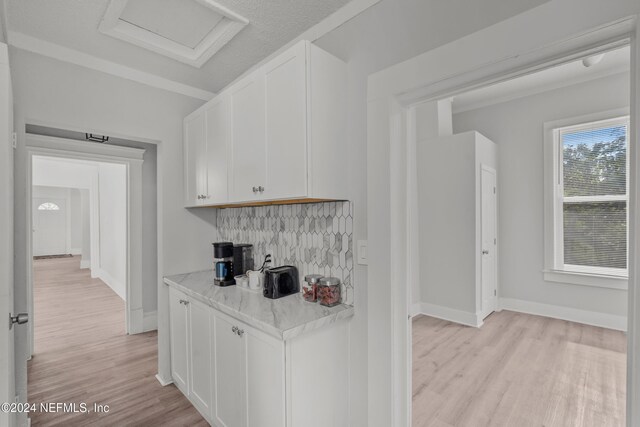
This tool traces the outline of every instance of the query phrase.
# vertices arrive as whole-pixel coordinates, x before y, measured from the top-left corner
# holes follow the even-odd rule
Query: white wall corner
[[[122,283],[116,279],[106,271],[104,269],[100,269],[97,277],[110,287],[123,301],[126,301],[126,287],[124,283]],[[93,277],[93,270],[92,275]]]
[[[411,315],[422,314],[428,316],[437,318],[468,326],[479,328],[483,325],[483,321],[479,313],[473,313],[433,304],[423,302],[418,304],[413,304],[411,308]],[[414,313],[417,309],[421,310],[417,313]]]
[[[157,311],[153,311],[151,312],[144,312],[143,316],[142,327],[142,332],[146,332],[153,331],[158,329]]]
[[[627,331],[627,317],[605,313],[578,309],[562,306],[552,305],[516,299],[506,298],[499,298],[499,308],[506,310],[570,321],[600,327],[622,331]]]

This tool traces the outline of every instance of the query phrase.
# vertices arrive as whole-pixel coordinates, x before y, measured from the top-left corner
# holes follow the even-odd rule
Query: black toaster
[[[275,299],[279,298],[300,292],[298,269],[294,266],[281,266],[279,267],[271,268],[266,270],[265,274],[263,294],[266,298]]]

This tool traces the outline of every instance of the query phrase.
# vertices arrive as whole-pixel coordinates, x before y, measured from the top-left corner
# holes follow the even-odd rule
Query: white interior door
[[[481,279],[482,297],[482,317],[484,318],[496,310],[497,306],[497,197],[496,170],[483,165],[481,169],[481,221],[482,263],[481,267],[482,271]]]
[[[33,198],[33,255],[38,256],[66,254],[69,252],[67,246],[67,217],[66,200],[59,198]]]
[[[7,321],[10,313],[14,314],[13,295],[14,278],[13,265],[14,254],[13,245],[14,240],[13,211],[14,204],[13,195],[13,153],[11,133],[13,132],[12,103],[10,88],[7,45],[2,44],[0,51],[0,318],[5,319],[0,325],[0,402],[13,402],[15,398],[15,377],[14,340],[15,326],[9,329]],[[15,415],[9,412],[0,411],[0,426],[12,427],[15,423]]]

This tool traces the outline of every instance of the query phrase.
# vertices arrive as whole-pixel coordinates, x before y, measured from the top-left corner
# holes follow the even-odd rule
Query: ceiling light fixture
[[[105,143],[109,141],[109,137],[104,135],[97,135],[90,133],[85,133],[85,139],[88,141],[100,143]]]
[[[599,63],[603,58],[605,54],[601,53],[602,54],[599,54],[587,57],[582,60],[582,63],[584,67],[588,68]]]

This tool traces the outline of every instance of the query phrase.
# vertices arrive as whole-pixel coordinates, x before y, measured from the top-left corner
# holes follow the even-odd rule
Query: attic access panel
[[[212,0],[111,0],[98,29],[103,33],[199,68],[248,24],[248,20]]]

